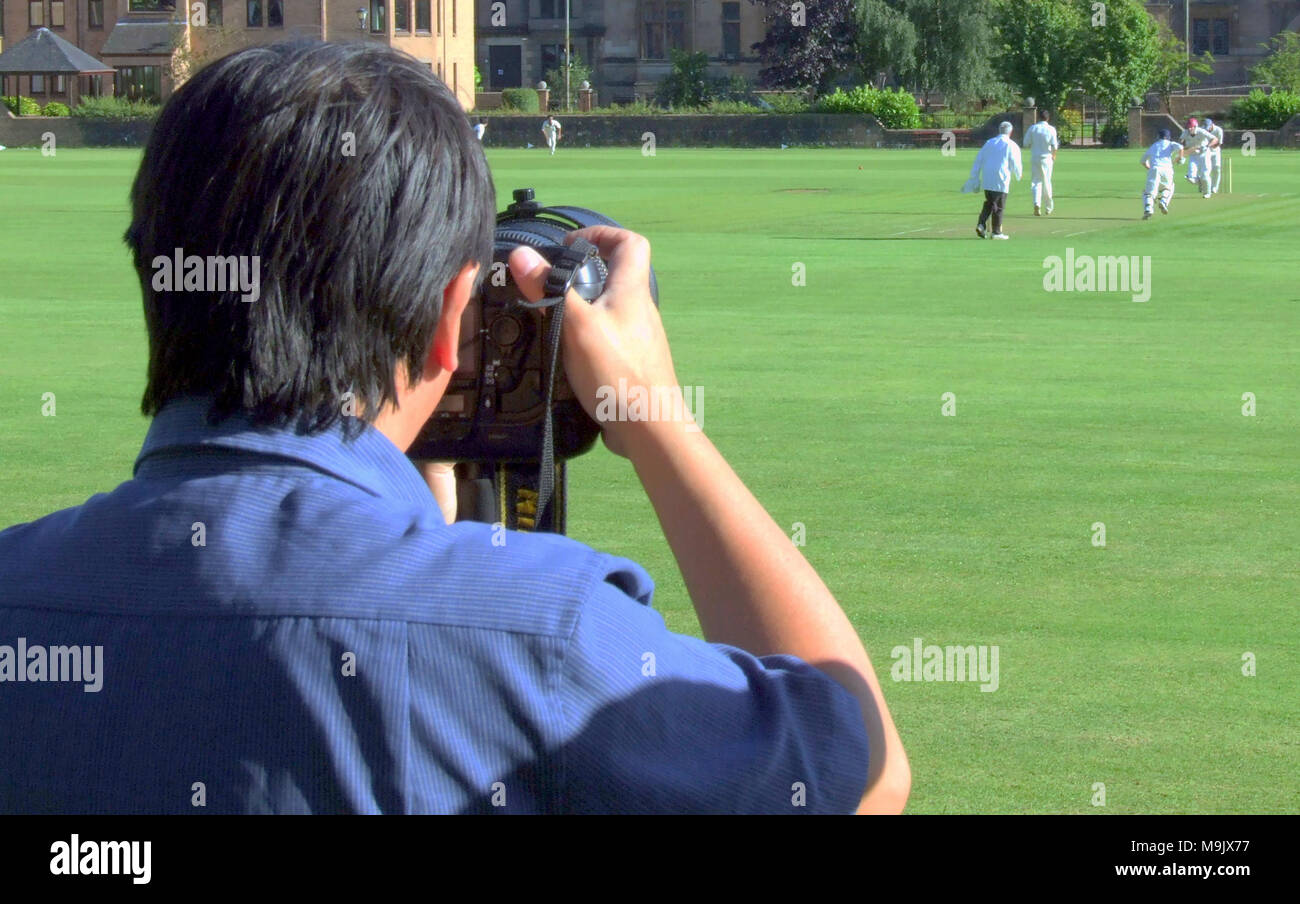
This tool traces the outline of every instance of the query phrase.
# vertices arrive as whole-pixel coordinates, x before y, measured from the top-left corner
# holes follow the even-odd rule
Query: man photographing
[[[0,532],[0,641],[102,646],[101,688],[91,694],[19,662],[27,682],[0,685],[0,812],[405,812],[900,812],[911,788],[907,761],[866,651],[833,596],[704,435],[677,421],[606,422],[605,444],[630,460],[677,559],[706,640],[670,633],[650,604],[653,585],[642,567],[557,535],[497,532],[491,524],[446,523],[425,481],[404,454],[437,406],[458,363],[462,321],[490,262],[495,199],[483,152],[455,98],[424,64],[382,46],[299,43],[250,47],[204,68],[171,97],[154,128],[133,188],[129,243],[141,281],[150,351],[143,409],[153,420],[130,480],[82,505]],[[591,414],[601,385],[677,386],[669,347],[649,289],[649,243],[624,229],[583,230],[610,267],[604,293],[591,305],[571,294],[565,303],[562,361],[571,386]],[[153,262],[180,249],[187,255],[257,257],[263,274],[256,302],[213,286],[155,289]],[[541,299],[549,264],[522,248],[510,257],[510,273],[527,298]]]

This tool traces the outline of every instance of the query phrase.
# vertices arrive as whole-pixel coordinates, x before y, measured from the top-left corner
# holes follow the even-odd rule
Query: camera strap
[[[531,529],[540,532],[563,533],[565,525],[564,462],[555,462],[552,408],[559,358],[566,297],[579,270],[593,259],[599,261],[599,252],[595,245],[583,238],[574,238],[553,263],[544,287],[544,297],[538,302],[520,301],[521,306],[536,309],[550,308],[544,351],[547,363],[542,446],[535,478],[535,509]],[[528,484],[533,475],[518,466],[505,466],[506,473],[498,475],[503,510],[508,500],[515,500],[516,520],[524,518],[523,528],[528,530],[526,514],[520,514],[520,507],[529,508],[534,494]]]

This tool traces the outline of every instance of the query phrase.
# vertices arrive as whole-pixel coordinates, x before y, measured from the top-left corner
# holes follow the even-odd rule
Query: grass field
[[[1300,809],[1300,505],[1300,153],[1233,154],[1234,192],[1203,201],[1181,179],[1171,215],[1141,223],[1139,150],[1062,152],[1057,167],[1057,214],[1030,217],[1027,177],[1010,195],[1007,242],[978,241],[972,232],[979,201],[958,192],[975,152],[808,150],[669,150],[649,158],[630,150],[491,151],[500,198],[529,185],[543,202],[591,206],[650,236],[680,380],[704,390],[703,426],[781,525],[805,528],[807,554],[860,628],[913,761],[912,812],[1294,812]],[[19,150],[0,155],[0,526],[31,519],[126,480],[148,423],[138,414],[146,350],[137,284],[121,240],[137,151],[61,150],[54,159]],[[601,449],[574,464],[571,521],[578,539],[640,560],[658,580],[657,604],[674,630],[699,631],[659,528],[626,463]],[[890,681],[892,648],[924,644],[999,645],[1000,685]],[[1151,256],[1152,296],[1143,304],[1122,293],[1044,291],[1045,258],[1084,255]],[[56,393],[57,417],[40,416],[45,392]],[[1254,393],[1258,413],[1243,417],[1243,393]],[[954,393],[956,416],[942,416],[942,395]],[[1094,522],[1105,523],[1105,547],[1094,546]],[[1258,674],[1243,676],[1245,653],[1254,654]],[[1097,782],[1105,784],[1106,806],[1092,805]]]

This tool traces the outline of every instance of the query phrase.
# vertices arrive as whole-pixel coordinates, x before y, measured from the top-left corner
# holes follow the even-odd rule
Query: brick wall
[[[15,117],[7,110],[0,110],[0,144],[9,147],[42,147],[44,133],[51,132],[55,135],[55,147],[142,147],[147,140],[153,123],[148,121],[118,122],[85,120],[74,117]]]

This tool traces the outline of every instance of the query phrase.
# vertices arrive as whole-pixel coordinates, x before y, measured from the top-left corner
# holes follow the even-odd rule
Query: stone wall
[[[75,117],[43,117],[33,116],[15,117],[7,110],[0,110],[0,144],[9,147],[40,147],[44,145],[43,134],[54,133],[55,147],[142,147],[147,141],[153,121],[137,121],[123,122],[83,119]]]
[[[643,116],[558,116],[563,128],[561,147],[642,147],[648,145],[652,134],[655,148],[731,146],[735,147],[773,147],[801,145],[868,148],[885,146],[886,133],[873,117],[842,114],[752,115],[684,115],[662,114]],[[520,147],[543,144],[540,115],[490,115],[484,143],[488,147]]]

